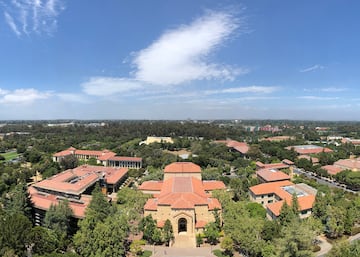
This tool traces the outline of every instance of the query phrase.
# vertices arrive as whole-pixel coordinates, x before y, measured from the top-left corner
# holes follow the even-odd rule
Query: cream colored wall
[[[258,195],[254,195],[254,194],[250,192],[250,200],[254,202],[256,202],[260,204],[265,208],[267,204],[271,203],[276,202],[278,201],[275,195],[275,194]]]
[[[170,178],[175,177],[194,177],[200,180],[202,179],[201,174],[201,172],[195,173],[189,173],[180,172],[176,173],[164,173],[164,181]]]
[[[142,193],[147,194],[152,194],[150,195],[155,194],[159,194],[160,192],[160,190],[156,191],[157,190],[141,190]]]

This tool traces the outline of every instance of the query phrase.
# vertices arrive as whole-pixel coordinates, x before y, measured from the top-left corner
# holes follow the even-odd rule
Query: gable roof
[[[218,200],[212,198],[207,194],[205,192],[204,187],[202,181],[194,177],[171,177],[163,182],[163,185],[160,194],[155,198],[148,200],[144,207],[145,210],[156,210],[159,205],[169,206],[173,209],[193,209],[199,205],[207,205],[210,210],[212,210],[216,208],[221,209],[221,206]]]
[[[168,165],[164,168],[164,173],[201,173],[201,167],[191,162],[175,162]]]
[[[257,176],[261,178],[265,181],[267,182],[271,182],[285,180],[290,180],[290,176],[281,171],[274,169],[268,168],[264,168],[266,169],[261,169],[256,172]]]

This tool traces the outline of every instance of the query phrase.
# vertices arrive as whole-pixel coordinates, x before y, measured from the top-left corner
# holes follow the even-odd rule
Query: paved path
[[[211,246],[191,248],[177,248],[173,247],[155,246],[147,245],[143,247],[145,250],[149,250],[153,252],[155,251],[155,254],[152,255],[152,257],[183,257],[187,256],[188,257],[216,257],[216,256],[212,254],[212,250],[217,249],[220,247],[218,246]]]
[[[325,257],[327,253],[331,250],[332,246],[331,244],[327,242],[325,237],[321,236],[320,236],[316,238],[322,242],[318,245],[321,247],[321,250],[318,252],[316,254],[317,257]],[[357,240],[360,240],[360,233],[358,233],[357,235],[351,236],[347,239],[350,243]]]
[[[318,244],[320,245],[321,250],[316,253],[316,255],[317,257],[321,257],[326,256],[327,253],[331,250],[332,246],[333,245],[329,243],[324,236],[319,236],[316,238],[322,242]]]

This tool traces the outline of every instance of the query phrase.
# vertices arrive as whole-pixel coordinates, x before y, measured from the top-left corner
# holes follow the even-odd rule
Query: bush
[[[150,257],[152,255],[152,251],[148,250],[143,250],[145,251],[142,253],[143,254],[139,256],[141,257]]]
[[[321,247],[318,245],[314,245],[312,249],[313,252],[317,252],[321,250]]]
[[[218,257],[230,257],[230,256],[225,254],[225,252],[224,252],[219,249],[215,249],[214,251],[213,249],[213,254]]]
[[[351,231],[351,235],[355,235],[359,233],[360,233],[360,227],[353,227]]]

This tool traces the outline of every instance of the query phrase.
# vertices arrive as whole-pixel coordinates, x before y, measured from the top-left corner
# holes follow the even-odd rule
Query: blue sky
[[[359,15],[360,5],[359,1],[326,0],[282,1],[180,0],[173,1],[107,0],[0,0],[0,119],[250,119],[360,120],[360,89],[359,85],[360,51]]]

